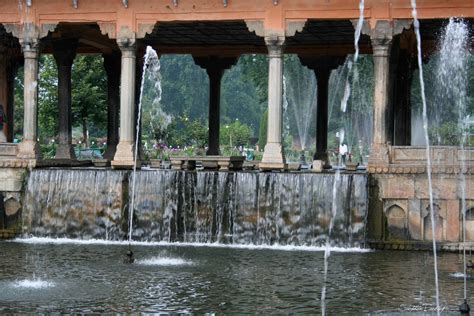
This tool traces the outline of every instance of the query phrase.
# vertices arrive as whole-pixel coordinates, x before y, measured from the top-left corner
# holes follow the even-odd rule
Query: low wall
[[[22,192],[24,188],[25,177],[27,174],[27,169],[18,163],[18,167],[0,167],[0,231],[7,229],[10,233],[0,234],[0,238],[11,237],[12,234],[20,230],[19,226],[22,206],[21,203]]]
[[[426,173],[408,173],[406,174],[371,174],[369,180],[369,238],[373,240],[386,241],[432,241],[432,233],[430,216],[428,179]],[[436,225],[435,230],[436,240],[444,242],[457,242],[462,241],[462,188],[460,174],[434,173],[432,177],[435,221]],[[466,240],[474,241],[474,176],[466,173],[465,177],[466,215]]]

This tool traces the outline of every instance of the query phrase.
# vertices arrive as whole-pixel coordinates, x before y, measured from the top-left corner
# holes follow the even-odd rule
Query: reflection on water
[[[264,249],[246,249],[215,247],[167,246],[145,246],[135,245],[133,250],[138,264],[126,265],[121,262],[128,246],[116,244],[105,245],[83,244],[41,244],[10,242],[1,242],[0,247],[1,258],[0,263],[0,313],[54,312],[63,313],[119,312],[124,313],[138,312],[242,314],[319,314],[324,252],[316,251],[284,251]],[[349,253],[334,253],[328,276],[327,310],[329,315],[374,313],[383,314],[401,312],[411,313],[434,310],[434,294],[431,255],[424,252],[379,252]],[[462,296],[462,280],[451,275],[462,270],[462,262],[460,256],[453,254],[442,254],[439,259],[441,301],[445,311],[456,311]],[[38,289],[14,286],[18,280],[33,280],[33,274],[36,279],[51,283],[55,286]],[[468,284],[470,291],[474,290],[473,284]]]

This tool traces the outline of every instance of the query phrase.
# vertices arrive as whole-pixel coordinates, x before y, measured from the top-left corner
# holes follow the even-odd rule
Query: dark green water
[[[323,275],[323,252],[313,251],[289,251],[262,249],[243,249],[177,246],[133,246],[138,263],[131,265],[122,264],[122,259],[127,247],[123,245],[86,245],[30,244],[14,242],[0,242],[0,313],[98,313],[111,312],[128,313],[135,312],[154,313],[231,314],[235,315],[252,314],[320,314],[320,299]],[[372,313],[376,314],[411,313],[432,310],[434,305],[434,281],[431,255],[419,252],[386,252],[362,253],[332,253],[329,265],[327,296],[328,315],[348,314],[353,315]],[[453,277],[453,273],[462,271],[461,257],[456,254],[441,254],[439,260],[441,300],[446,312],[456,311],[462,296],[462,279]],[[34,288],[33,278],[48,282],[44,288]],[[470,281],[469,292],[474,291],[474,286]],[[155,265],[146,265],[146,260]]]

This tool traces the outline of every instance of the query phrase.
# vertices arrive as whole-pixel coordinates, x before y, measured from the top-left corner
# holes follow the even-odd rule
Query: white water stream
[[[433,255],[434,263],[435,286],[436,292],[436,310],[438,315],[440,315],[439,287],[438,274],[437,254],[436,249],[436,226],[434,213],[433,192],[431,169],[431,162],[429,138],[427,108],[424,80],[423,77],[423,69],[421,45],[420,24],[417,17],[416,0],[411,0],[412,13],[417,42],[419,76],[423,109],[423,126],[425,134],[427,166],[427,171],[429,194],[429,204],[432,234]]]

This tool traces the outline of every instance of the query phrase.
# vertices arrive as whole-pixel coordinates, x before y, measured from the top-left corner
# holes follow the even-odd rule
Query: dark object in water
[[[460,305],[459,310],[462,316],[463,315],[469,315],[470,313],[470,306],[468,304],[466,298],[463,303]]]
[[[124,259],[124,263],[127,264],[133,264],[134,262],[134,257],[133,252],[129,249],[126,254],[126,257]]]

